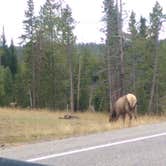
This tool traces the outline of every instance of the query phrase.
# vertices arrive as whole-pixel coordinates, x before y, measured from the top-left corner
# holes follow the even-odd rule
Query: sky
[[[74,32],[77,37],[77,42],[81,43],[84,42],[84,43],[89,42],[95,42],[99,43],[103,40],[101,40],[104,36],[104,34],[100,31],[103,26],[102,20],[103,14],[103,0],[63,0],[72,8],[73,18],[77,21],[76,26]],[[27,6],[27,0],[0,0],[0,35],[2,32],[3,25],[5,29],[5,33],[8,43],[10,43],[10,40],[13,39],[16,46],[20,42],[19,37],[24,33],[22,21],[24,20],[24,11],[26,10]],[[125,23],[128,19],[132,10],[136,13],[138,21],[141,15],[147,18],[148,18],[150,12],[151,12],[156,0],[123,0],[124,5],[123,6],[123,10],[125,11],[123,16],[125,20],[124,23],[125,31],[127,31],[127,26]],[[46,1],[44,0],[34,0],[34,4],[36,13],[37,14],[39,10],[41,5]],[[162,31],[160,35],[160,38],[166,38],[166,24],[163,25]],[[163,12],[166,13],[166,4],[165,0],[158,0],[158,1],[163,8]]]

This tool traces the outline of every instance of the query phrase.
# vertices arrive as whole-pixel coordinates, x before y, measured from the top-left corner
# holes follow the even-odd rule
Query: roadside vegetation
[[[115,123],[108,123],[108,113],[104,112],[94,113],[96,112],[78,112],[73,114],[78,118],[68,119],[59,119],[66,114],[66,112],[58,111],[55,112],[47,110],[30,110],[26,109],[22,110],[18,109],[0,108],[0,146],[18,145],[22,143],[27,143],[41,141],[51,140],[56,139],[60,139],[75,136],[86,135],[86,134],[113,130],[122,128],[122,127],[129,127],[127,118],[124,126],[121,119]],[[137,120],[133,120],[131,127],[145,124],[156,123],[166,121],[166,116],[147,116],[140,116]]]

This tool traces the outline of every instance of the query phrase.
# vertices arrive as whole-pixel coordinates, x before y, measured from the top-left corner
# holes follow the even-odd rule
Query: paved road
[[[127,166],[166,166],[166,123],[161,123],[159,124],[155,124],[123,129],[118,130],[110,132],[101,133],[78,137],[66,139],[58,141],[45,142],[34,144],[20,146],[7,149],[0,149],[0,156],[2,157],[31,162],[34,162],[46,165],[63,166]]]

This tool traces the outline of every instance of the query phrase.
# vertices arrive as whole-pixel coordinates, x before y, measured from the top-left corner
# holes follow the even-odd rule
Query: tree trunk
[[[32,100],[32,94],[30,88],[29,90],[29,95],[30,107],[31,109],[33,107]]]
[[[79,55],[79,60],[78,73],[78,77],[77,90],[77,110],[81,109],[80,108],[80,86],[81,72],[81,58]]]
[[[34,47],[32,44],[32,107],[35,108],[36,106],[36,72],[35,74],[36,70],[35,67],[36,61],[34,53]]]
[[[125,83],[124,85],[125,79],[125,75],[124,60],[124,56],[123,43],[123,39],[122,24],[122,0],[120,0],[120,5],[118,1],[118,0],[116,1],[117,11],[117,20],[118,28],[119,44],[119,48],[120,64],[120,81],[121,91],[121,95],[124,95],[125,93]]]
[[[69,71],[70,85],[70,106],[71,112],[74,112],[74,92],[73,77],[73,70],[72,55],[71,44],[69,40],[69,36],[68,35],[67,46],[67,51],[68,59],[69,67]]]
[[[89,108],[87,108],[93,112],[95,112],[95,109],[93,104],[92,103],[94,91],[96,88],[94,84],[92,84],[90,88],[89,101]]]
[[[109,43],[107,38],[106,45],[106,51],[107,65],[107,69],[108,79],[108,83],[109,97],[109,111],[113,110],[112,109],[112,88],[111,90],[112,86],[111,88],[112,83],[111,78],[111,66],[110,62],[111,64],[110,60],[111,62],[110,58],[111,54],[110,56],[111,52],[109,47]]]
[[[152,85],[150,94],[150,98],[148,108],[148,113],[152,112],[152,109],[154,112],[154,102],[157,102],[153,100],[156,98],[155,97],[155,91],[157,84],[157,77],[158,63],[158,56],[157,51],[158,53],[157,49],[158,51],[158,41],[159,40],[155,39],[155,48],[154,63],[153,74]]]
[[[135,94],[136,92],[136,66],[135,57],[133,57],[134,56],[134,52],[133,52],[132,59],[132,85],[133,85],[132,89]],[[132,47],[132,49],[133,49],[133,48]]]

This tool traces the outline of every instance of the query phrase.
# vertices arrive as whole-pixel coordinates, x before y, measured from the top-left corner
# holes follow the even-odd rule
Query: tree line
[[[163,13],[162,8],[157,1],[147,19],[141,16],[139,21],[136,20],[136,13],[131,12],[128,24],[129,29],[128,33],[123,32],[123,6],[121,0],[104,0],[104,16],[103,20],[105,24],[103,28],[106,38],[103,44],[90,43],[84,44],[76,44],[76,37],[73,32],[76,23],[72,16],[72,9],[64,2],[47,0],[41,8],[37,16],[34,13],[34,5],[33,0],[27,0],[27,8],[25,11],[25,18],[23,22],[24,32],[20,37],[21,47],[15,47],[12,40],[11,45],[7,47],[4,30],[1,36],[0,47],[0,106],[7,106],[11,102],[17,102],[19,106],[23,107],[42,108],[48,108],[54,110],[63,110],[69,107],[71,111],[82,110],[104,111],[111,110],[112,105],[117,98],[126,93],[133,92],[138,97],[139,105],[138,109],[140,113],[162,113],[166,94],[166,84],[165,86],[166,76],[165,68],[166,62],[166,40],[160,40],[159,35],[162,25],[166,17]]]

